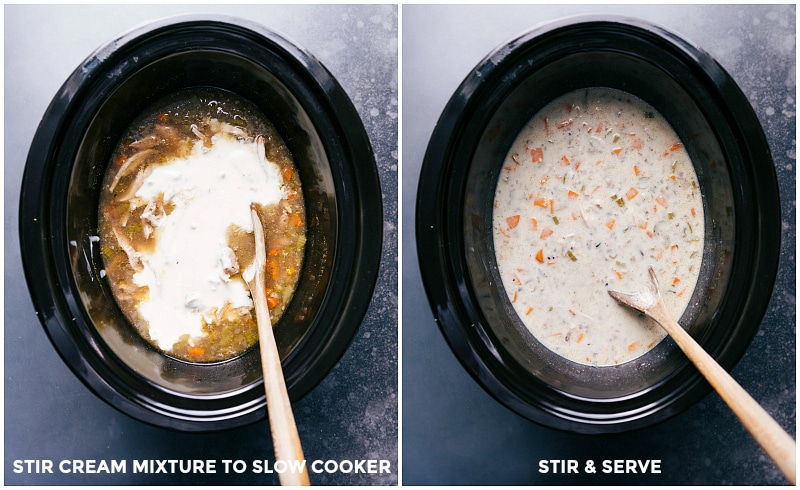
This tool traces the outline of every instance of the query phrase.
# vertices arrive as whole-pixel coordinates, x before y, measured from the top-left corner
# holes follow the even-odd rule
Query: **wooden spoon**
[[[675,341],[717,392],[787,478],[792,485],[796,485],[796,443],[788,433],[736,382],[666,311],[660,291],[655,272],[651,266],[649,272],[653,288],[649,290],[630,294],[609,290],[609,294],[620,303],[641,312],[659,323]]]
[[[254,229],[256,249],[255,257],[252,265],[245,270],[243,276],[247,282],[255,305],[258,328],[261,359],[270,427],[272,434],[274,450],[276,460],[286,461],[289,465],[296,461],[298,465],[302,464],[302,471],[298,472],[287,471],[279,474],[280,485],[310,485],[303,452],[284,378],[279,355],[271,323],[269,310],[266,300],[265,282],[266,246],[262,225],[254,205],[251,205],[251,215]]]

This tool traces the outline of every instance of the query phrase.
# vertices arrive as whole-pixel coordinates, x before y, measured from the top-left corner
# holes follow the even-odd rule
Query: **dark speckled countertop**
[[[293,405],[307,460],[388,460],[391,473],[310,473],[313,485],[396,485],[398,481],[398,259],[398,166],[397,5],[334,5],[162,6],[157,5],[87,6],[5,6],[5,152],[4,178],[5,286],[4,430],[5,444],[4,475],[6,484],[131,484],[217,485],[278,484],[277,474],[222,473],[222,460],[274,460],[268,423],[264,422],[233,430],[209,434],[177,433],[145,425],[115,410],[87,390],[59,358],[38,321],[25,285],[18,242],[17,217],[21,178],[28,150],[40,119],[50,101],[67,76],[98,47],[131,28],[152,19],[182,14],[216,13],[245,18],[283,34],[313,54],[333,73],[350,97],[363,120],[375,152],[384,198],[384,246],[378,283],[367,314],[346,354],[317,388]],[[43,474],[14,472],[14,460],[53,460],[127,460],[126,474]],[[132,460],[213,460],[218,461],[217,474],[132,474]]]
[[[778,279],[767,312],[749,349],[731,373],[792,436],[796,429],[796,98],[796,7],[792,5],[752,6],[741,5],[669,6],[603,5],[537,5],[493,6],[407,5],[403,7],[403,174],[402,273],[403,485],[454,484],[539,485],[622,484],[685,485],[753,485],[786,484],[784,478],[716,394],[711,394],[683,413],[657,426],[621,435],[593,437],[561,433],[527,421],[493,399],[463,369],[438,330],[426,300],[418,267],[413,223],[416,186],[427,142],[446,102],[470,70],[494,48],[539,23],[579,13],[610,13],[642,18],[672,30],[710,53],[735,79],[753,105],[767,135],[778,176],[783,210],[783,229]],[[613,460],[617,459],[661,460],[661,473],[640,475],[539,474],[539,460]]]

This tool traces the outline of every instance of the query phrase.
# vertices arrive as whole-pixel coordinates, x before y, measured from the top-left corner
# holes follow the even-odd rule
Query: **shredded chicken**
[[[130,266],[135,270],[140,270],[143,266],[140,253],[136,251],[124,233],[115,226],[112,229],[119,245],[127,255]]]
[[[117,201],[121,202],[125,202],[130,200],[134,198],[136,193],[141,187],[146,179],[152,171],[152,166],[147,166],[147,167],[140,169],[136,176],[134,180],[129,186],[125,193],[117,197]]]
[[[131,173],[138,168],[140,164],[144,162],[149,157],[155,154],[155,150],[151,149],[147,149],[139,152],[126,159],[115,175],[110,187],[110,191],[113,192],[120,180]]]

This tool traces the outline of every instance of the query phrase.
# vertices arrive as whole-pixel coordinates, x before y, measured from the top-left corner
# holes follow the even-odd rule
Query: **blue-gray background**
[[[784,484],[785,480],[716,394],[712,394],[685,412],[658,426],[624,435],[593,437],[564,434],[536,425],[510,411],[483,391],[459,364],[442,337],[427,306],[418,267],[413,224],[416,185],[427,142],[448,99],[471,69],[496,47],[541,22],[580,13],[612,13],[642,18],[666,27],[706,50],[732,75],[752,103],[768,137],[779,180],[783,211],[783,228],[779,276],[766,316],[745,356],[733,370],[733,376],[794,436],[796,419],[796,311],[795,307],[796,233],[796,65],[795,6],[693,5],[653,6],[619,5],[530,5],[456,6],[404,5],[403,9],[402,240],[403,261],[402,280],[402,397],[403,485],[441,484],[665,484]],[[598,474],[593,477],[538,474],[540,459],[661,459],[663,473],[656,475],[617,476]]]
[[[375,152],[384,196],[384,248],[378,283],[369,311],[345,356],[318,387],[293,406],[307,460],[339,460],[381,459],[391,461],[391,475],[311,474],[312,484],[396,484],[398,480],[398,372],[397,345],[398,163],[397,6],[385,5],[314,6],[310,5],[187,6],[133,5],[111,6],[14,6],[4,6],[5,36],[4,262],[4,319],[5,331],[4,392],[5,484],[277,484],[277,477],[250,474],[182,476],[131,474],[132,459],[266,459],[274,462],[269,428],[266,422],[215,434],[180,434],[145,425],[114,410],[86,389],[60,359],[39,324],[25,285],[18,242],[17,217],[20,182],[29,146],[46,107],[68,75],[98,47],[143,22],[172,15],[211,12],[245,18],[283,34],[317,57],[342,84],[363,120]],[[12,463],[17,459],[108,459],[128,459],[128,475],[42,475],[14,474]]]

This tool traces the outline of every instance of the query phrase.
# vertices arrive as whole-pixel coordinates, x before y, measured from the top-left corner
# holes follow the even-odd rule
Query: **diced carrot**
[[[695,208],[691,208],[691,213],[693,217],[696,217],[696,212]]]
[[[632,148],[635,149],[642,149],[643,143],[642,145],[642,141],[640,138],[636,138],[633,142],[632,144]]]
[[[162,113],[157,116],[157,117],[159,121],[163,123],[167,123],[169,120],[169,114],[165,113]]]
[[[121,155],[116,161],[116,163],[117,167],[120,167],[124,164],[127,159],[127,158],[125,155]]]
[[[628,345],[628,350],[631,351],[637,349],[640,343],[639,341],[635,341]]]
[[[667,203],[666,198],[662,195],[660,195],[655,199],[657,203],[664,207],[667,207]]]
[[[533,218],[531,219],[533,228],[534,231],[538,229],[538,222],[536,218]]]
[[[626,193],[626,197],[630,200],[637,196],[638,194],[638,190],[637,190],[633,187],[631,187]]]
[[[533,307],[529,307],[526,312],[526,316],[529,315],[530,315],[530,313],[534,311],[534,308]]]
[[[509,227],[509,229],[511,229],[515,228],[518,224],[520,219],[520,215],[514,215],[506,218],[506,221]]]
[[[686,288],[683,289],[679,292],[677,293],[677,297],[682,297],[686,291]]]
[[[580,160],[579,162],[578,160],[575,164],[575,170],[578,170],[580,168],[581,164]]]
[[[290,215],[291,222],[294,227],[298,227],[302,226],[303,222],[303,221],[299,214],[296,213],[292,213],[291,217]]]
[[[541,235],[540,233],[540,238],[543,239],[548,237],[552,235],[553,233],[553,229],[549,227],[544,227],[546,228],[543,228]]]
[[[567,157],[566,155],[563,155],[561,159],[561,160],[563,164],[568,166],[572,164],[571,163]]]
[[[267,303],[269,308],[274,308],[278,305],[279,301],[279,298],[269,295],[271,296],[267,296]]]
[[[619,155],[621,153],[622,149],[621,147],[617,147],[611,150],[615,154]]]
[[[678,277],[674,277],[672,283],[673,286],[679,283],[680,283],[680,279]]]
[[[613,229],[613,228],[615,224],[615,219],[612,219],[606,223],[606,225],[610,230]]]
[[[278,248],[273,248],[268,251],[267,255],[271,257],[275,257],[276,256],[280,253],[280,249]]]
[[[513,298],[512,297],[512,302],[516,302],[518,297],[518,295],[517,291],[514,291]]]
[[[205,351],[206,350],[202,347],[189,347],[187,351],[188,354],[193,357],[200,357],[204,355]]]
[[[576,342],[577,343],[579,343],[584,339],[585,335],[583,332],[580,332],[577,337]]]
[[[633,166],[634,173],[637,177],[638,176],[640,175],[640,171],[638,166],[636,165]]]
[[[674,175],[670,175],[669,178],[674,181],[676,180],[676,176]]]
[[[569,190],[568,193],[568,197],[572,199],[579,197],[579,194],[576,192],[572,190]]]
[[[646,234],[647,234],[649,238],[653,238],[654,236],[653,232],[649,231],[651,230],[646,230]]]
[[[535,198],[534,203],[535,206],[546,208],[550,206],[550,200],[544,197],[539,197]]]
[[[543,150],[541,147],[538,147],[530,149],[530,153],[531,157],[533,163],[541,163],[543,160]]]
[[[282,169],[282,173],[285,181],[290,181],[293,175],[293,170],[292,168],[287,166]]]
[[[619,279],[621,279],[623,278],[623,274],[619,271],[615,269],[614,271],[616,275],[617,275]]]
[[[665,156],[674,151],[682,147],[682,144],[679,142],[672,144],[664,153],[663,155]]]
[[[277,261],[273,259],[271,260],[267,260],[266,267],[267,272],[270,274],[272,281],[277,281],[278,269]]]
[[[638,227],[644,230],[646,230],[648,226],[648,222],[646,221],[641,221],[637,223],[637,225]]]
[[[535,257],[538,262],[543,263],[544,263],[543,250],[544,249],[540,249],[537,253]]]
[[[522,285],[522,281],[521,280],[518,276],[514,275],[514,276],[512,279],[512,281],[515,285],[520,286]]]

